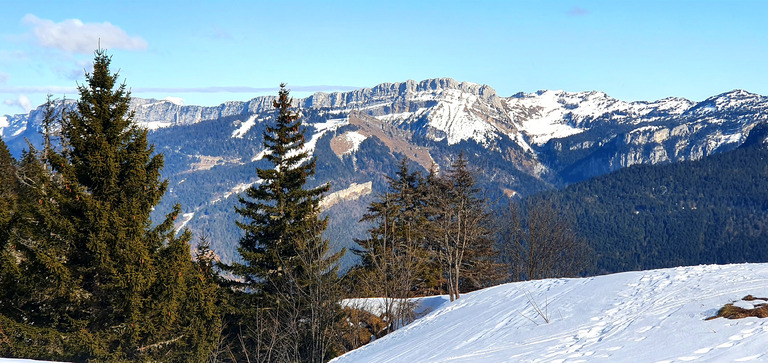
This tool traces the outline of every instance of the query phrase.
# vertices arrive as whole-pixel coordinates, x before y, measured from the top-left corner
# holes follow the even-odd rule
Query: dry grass
[[[749,317],[766,318],[768,317],[768,303],[757,304],[751,309],[747,309],[736,306],[732,303],[729,303],[719,309],[716,315],[705,319],[706,320],[711,320],[720,317],[731,319],[740,319]],[[749,302],[759,300],[766,301],[768,302],[768,298],[757,298],[751,295],[748,295],[741,300]]]

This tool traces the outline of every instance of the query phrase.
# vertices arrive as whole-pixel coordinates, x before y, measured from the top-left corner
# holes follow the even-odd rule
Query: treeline
[[[218,261],[208,237],[201,235],[193,252],[190,246],[193,236],[187,230],[177,231],[174,225],[181,210],[178,204],[157,222],[149,217],[169,187],[159,176],[165,160],[147,141],[147,131],[135,125],[128,107],[130,94],[110,70],[111,58],[100,49],[95,53],[94,68],[80,88],[76,109],[56,114],[49,98],[44,124],[42,151],[31,146],[17,162],[0,139],[0,356],[73,361],[200,361],[323,362],[394,330],[414,319],[409,297],[447,293],[453,301],[466,292],[508,280],[577,275],[583,270],[581,255],[570,253],[583,248],[582,240],[573,238],[560,213],[552,209],[504,215],[515,223],[499,223],[490,213],[467,160],[460,155],[446,171],[416,172],[404,158],[394,176],[387,178],[388,191],[376,197],[361,218],[371,228],[353,251],[363,262],[345,274],[339,274],[339,259],[344,251],[332,252],[322,233],[328,228],[328,217],[321,217],[319,203],[330,185],[312,185],[317,162],[305,150],[303,121],[290,108],[289,90],[281,87],[274,114],[262,137],[268,165],[255,171],[259,181],[247,190],[235,209],[242,219],[233,222],[244,232],[238,243],[238,259],[229,264]],[[346,298],[379,297],[385,302],[383,313],[375,315]],[[498,229],[499,224],[510,225],[513,229]]]

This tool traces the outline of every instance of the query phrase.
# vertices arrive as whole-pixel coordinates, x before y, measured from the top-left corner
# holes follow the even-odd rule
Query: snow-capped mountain
[[[313,183],[332,182],[332,192],[345,190],[354,185],[372,185],[363,192],[340,194],[328,211],[344,220],[358,221],[359,207],[345,206],[343,201],[358,198],[362,204],[386,187],[385,175],[393,175],[398,158],[408,157],[425,169],[447,167],[459,152],[464,152],[473,167],[481,170],[478,179],[491,199],[500,200],[505,196],[524,195],[578,181],[636,164],[651,164],[696,159],[740,146],[754,126],[768,119],[768,98],[739,90],[724,93],[698,103],[679,98],[670,98],[649,102],[627,102],[615,99],[602,92],[583,92],[545,91],[501,97],[489,86],[440,78],[416,82],[386,83],[370,88],[328,94],[320,93],[294,101],[307,127],[307,147],[318,159],[318,173]],[[176,201],[184,207],[186,226],[194,230],[208,229],[214,245],[223,255],[232,257],[232,246],[237,240],[237,228],[223,229],[220,224],[232,225],[234,198],[228,198],[256,182],[255,167],[266,167],[262,139],[265,122],[273,118],[272,97],[267,95],[244,102],[234,101],[211,107],[185,105],[177,99],[133,99],[132,106],[136,122],[152,130],[149,137],[166,159],[164,174],[171,186],[157,213],[165,211]],[[0,133],[14,155],[19,156],[27,141],[40,144],[39,132],[42,107],[26,114],[0,117]],[[362,232],[344,224],[345,235]]]

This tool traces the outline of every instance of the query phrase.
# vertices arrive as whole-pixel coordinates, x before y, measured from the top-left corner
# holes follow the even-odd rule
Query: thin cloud
[[[233,38],[231,34],[225,30],[216,26],[212,26],[212,34],[211,36],[215,39],[225,40],[229,40]]]
[[[148,93],[152,92],[157,93],[254,93],[275,92],[280,89],[277,87],[269,87],[265,88],[242,86],[209,86],[205,87],[134,87],[130,90],[135,93]],[[31,94],[50,93],[56,94],[63,93],[73,93],[77,92],[76,87],[48,86],[0,86],[0,93],[10,93],[14,94],[23,93]],[[289,87],[290,90],[297,92],[322,92],[349,91],[359,89],[362,87],[348,86],[318,85],[311,85],[309,86],[301,86]]]
[[[8,106],[17,107],[21,109],[25,112],[29,112],[33,109],[30,101],[28,97],[22,94],[23,95],[19,95],[17,99],[6,99],[3,103]]]
[[[18,50],[11,51],[5,50],[0,50],[0,61],[14,61],[25,60],[29,58],[28,54],[26,52]]]
[[[589,14],[589,11],[580,7],[576,6],[573,6],[567,13],[568,15],[573,16],[583,16]]]
[[[55,48],[67,52],[74,53],[89,54],[100,44],[103,49],[143,50],[147,49],[147,43],[143,38],[136,36],[130,36],[122,29],[108,22],[100,23],[84,23],[78,19],[68,19],[58,23],[46,19],[42,19],[28,13],[22,18],[22,22],[32,28],[32,34],[40,46],[48,48]]]
[[[156,92],[179,93],[252,93],[275,92],[280,89],[277,87],[269,87],[265,88],[242,86],[209,86],[207,87],[137,87],[132,89],[133,92]],[[322,92],[345,91],[360,89],[362,87],[346,86],[317,85],[315,86],[301,86],[289,87],[292,91],[301,92]]]
[[[53,67],[54,71],[62,77],[67,80],[74,81],[82,80],[86,72],[91,73],[93,69],[93,65],[92,61],[76,61],[74,66],[68,65]]]
[[[16,94],[20,93],[35,94],[45,94],[52,93],[50,94],[69,93],[77,93],[77,87],[47,86],[16,86],[12,87],[6,86],[0,86],[0,94]]]
[[[6,73],[0,72],[0,85],[6,83],[9,78],[9,75]]]

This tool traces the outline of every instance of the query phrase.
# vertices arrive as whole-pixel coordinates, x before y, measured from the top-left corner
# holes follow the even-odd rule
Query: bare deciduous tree
[[[539,201],[525,206],[525,210],[517,203],[511,203],[508,211],[502,219],[500,227],[500,248],[502,252],[502,260],[511,267],[511,280],[527,280],[557,277],[567,277],[576,276],[591,264],[591,257],[590,250],[585,240],[578,235],[565,215],[546,202]]]

